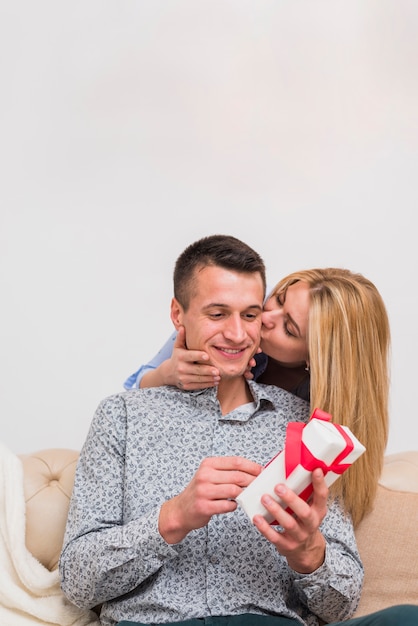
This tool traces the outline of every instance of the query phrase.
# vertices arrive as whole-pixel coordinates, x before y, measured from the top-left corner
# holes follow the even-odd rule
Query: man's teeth
[[[237,354],[238,353],[242,351],[238,349],[232,350],[234,349],[228,349],[224,348],[223,351],[227,353],[233,354]]]

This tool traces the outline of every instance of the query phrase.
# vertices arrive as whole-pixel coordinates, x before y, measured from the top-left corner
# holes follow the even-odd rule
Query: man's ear
[[[171,303],[171,311],[170,313],[171,319],[177,331],[183,324],[183,308],[176,298],[173,297]]]

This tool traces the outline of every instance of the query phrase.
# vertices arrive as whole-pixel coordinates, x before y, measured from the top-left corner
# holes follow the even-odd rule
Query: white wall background
[[[17,453],[51,446],[80,448],[99,400],[122,389],[123,380],[158,349],[172,330],[169,314],[172,269],[176,257],[190,241],[215,232],[234,234],[255,247],[265,259],[270,283],[291,271],[307,267],[335,265],[362,272],[376,283],[387,303],[393,335],[390,452],[418,447],[417,409],[414,396],[418,340],[416,271],[418,264],[416,213],[418,193],[418,3],[414,0],[182,0],[102,1],[13,0],[0,7],[0,256],[1,286],[0,440]]]

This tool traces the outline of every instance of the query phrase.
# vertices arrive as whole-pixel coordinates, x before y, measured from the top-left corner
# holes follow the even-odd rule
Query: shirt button
[[[210,563],[215,565],[219,564],[219,558],[217,556],[213,555],[210,558]]]

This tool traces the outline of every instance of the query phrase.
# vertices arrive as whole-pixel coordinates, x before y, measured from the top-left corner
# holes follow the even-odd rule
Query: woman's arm
[[[142,378],[146,372],[150,372],[154,370],[163,362],[171,357],[173,349],[173,346],[177,336],[177,331],[174,331],[167,341],[153,358],[147,363],[140,366],[139,369],[129,376],[124,383],[124,388],[128,390],[131,389],[139,388]]]

